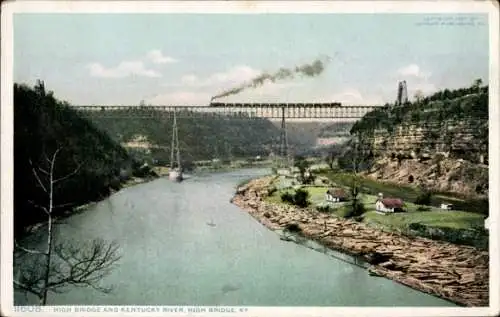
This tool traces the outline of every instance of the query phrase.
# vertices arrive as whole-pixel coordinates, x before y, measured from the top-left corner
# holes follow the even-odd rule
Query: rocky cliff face
[[[488,195],[488,141],[487,92],[464,96],[443,102],[432,102],[407,105],[401,108],[389,107],[378,113],[379,118],[366,120],[356,130],[354,134],[360,145],[361,149],[370,155],[373,161],[371,167],[365,174],[370,177],[405,184],[422,185],[431,190],[453,192],[475,197]],[[400,116],[395,121],[394,116]]]
[[[462,159],[446,158],[435,155],[429,160],[421,161],[417,159],[404,159],[400,161],[386,157],[378,158],[371,168],[365,175],[372,178],[391,181],[400,184],[414,184],[434,191],[458,193],[466,196],[479,197],[486,197],[488,194],[488,166],[483,164],[475,164]]]

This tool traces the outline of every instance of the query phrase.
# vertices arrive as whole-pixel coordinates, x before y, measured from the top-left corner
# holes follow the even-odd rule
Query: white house
[[[391,213],[399,211],[403,211],[403,202],[401,199],[395,198],[386,198],[384,199],[382,194],[380,193],[378,198],[375,204],[376,210],[376,211],[386,213],[392,212]]]
[[[346,192],[345,194],[344,190],[336,188],[330,188],[325,194],[325,200],[328,202],[338,202],[345,201],[347,197]]]
[[[446,210],[452,210],[453,206],[452,204],[441,204],[440,208]]]

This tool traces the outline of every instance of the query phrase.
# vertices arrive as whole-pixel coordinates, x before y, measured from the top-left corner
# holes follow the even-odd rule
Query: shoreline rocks
[[[361,258],[372,265],[368,269],[369,274],[388,278],[418,290],[446,299],[463,306],[485,307],[489,305],[489,252],[470,247],[417,237],[409,237],[375,229],[364,224],[350,220],[337,218],[311,209],[267,203],[264,199],[266,190],[272,183],[273,177],[266,177],[250,181],[238,191],[231,202],[249,213],[262,224],[272,230],[280,230],[293,223],[298,225],[303,236],[316,241],[333,250]]]

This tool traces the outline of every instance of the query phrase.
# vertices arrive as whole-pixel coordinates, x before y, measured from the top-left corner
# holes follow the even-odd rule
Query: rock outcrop
[[[352,157],[366,157],[371,163],[371,169],[367,172],[367,176],[397,183],[421,185],[430,190],[452,192],[476,198],[485,198],[488,194],[488,87],[475,86],[452,91],[438,92],[422,101],[400,105],[386,105],[367,114],[353,125],[350,133],[353,137],[352,148],[344,160],[348,163]]]
[[[364,224],[335,217],[309,209],[302,209],[291,206],[271,204],[263,200],[266,188],[270,186],[274,178],[269,177],[251,181],[238,191],[232,202],[248,212],[269,229],[282,229],[295,223],[305,237],[315,240],[332,249],[363,258],[372,265],[369,269],[370,274],[387,277],[416,289],[444,298],[464,306],[488,306],[489,292],[488,286],[489,276],[488,252],[469,247],[421,238],[409,237],[377,230]]]
[[[488,196],[488,166],[483,164],[475,164],[462,159],[445,158],[438,154],[431,156],[429,160],[422,160],[418,158],[412,159],[404,159],[400,161],[397,158],[383,157],[377,160],[370,169],[363,174],[371,179],[384,180],[403,185],[407,185],[411,184],[424,187],[439,192],[449,192],[481,198]]]

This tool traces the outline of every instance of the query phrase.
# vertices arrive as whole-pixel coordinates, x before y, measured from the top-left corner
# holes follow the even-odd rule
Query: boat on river
[[[173,130],[172,134],[171,155],[169,175],[169,179],[175,182],[180,182],[184,180],[182,167],[181,164],[179,144],[178,131],[175,108],[174,107],[173,118]]]

